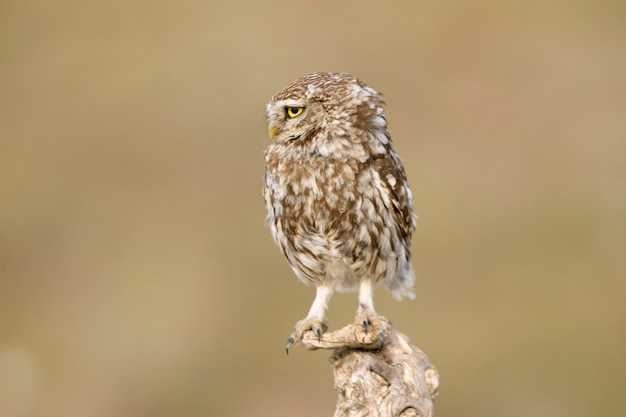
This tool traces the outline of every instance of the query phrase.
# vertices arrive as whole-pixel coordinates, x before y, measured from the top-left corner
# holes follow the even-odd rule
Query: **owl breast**
[[[397,285],[405,286],[397,280],[412,280],[408,249],[400,228],[393,214],[395,209],[389,197],[389,179],[382,179],[378,171],[376,158],[339,160],[311,155],[296,154],[284,150],[279,144],[274,144],[266,151],[266,169],[264,195],[267,211],[267,221],[271,228],[275,240],[296,274],[302,281],[317,284],[331,284],[338,290],[354,290],[362,279],[385,283],[393,290]]]

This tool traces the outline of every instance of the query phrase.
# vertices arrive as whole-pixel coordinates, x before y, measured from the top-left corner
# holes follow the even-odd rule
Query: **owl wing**
[[[374,159],[374,165],[379,175],[391,205],[392,216],[395,221],[402,238],[409,244],[412,233],[415,229],[417,219],[414,212],[412,201],[412,194],[409,187],[404,169],[398,157],[392,149],[388,147],[388,152],[379,156]]]

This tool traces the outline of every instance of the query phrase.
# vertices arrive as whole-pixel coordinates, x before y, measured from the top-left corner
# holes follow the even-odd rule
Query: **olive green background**
[[[434,408],[438,417],[623,415],[626,411],[626,10],[624,1],[329,1],[311,2],[19,1],[0,2],[0,417],[331,416],[336,398],[326,352],[296,349],[287,357],[283,345],[295,322],[307,313],[315,291],[297,281],[266,229],[261,194],[264,149],[269,143],[263,110],[271,95],[297,77],[313,71],[351,72],[385,95],[390,131],[408,174],[420,220],[413,244],[418,300],[397,302],[382,288],[376,292],[376,307],[428,354],[441,373],[441,393]],[[333,297],[330,308],[331,329],[352,321],[357,298],[350,294]]]

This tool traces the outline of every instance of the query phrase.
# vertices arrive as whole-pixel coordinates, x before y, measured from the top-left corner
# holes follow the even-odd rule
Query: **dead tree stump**
[[[433,417],[433,400],[438,395],[439,381],[439,374],[434,366],[420,349],[411,344],[407,336],[394,329],[389,321],[382,316],[379,321],[365,331],[361,324],[352,324],[335,331],[323,334],[320,339],[311,331],[306,333],[301,343],[306,349],[334,349],[330,361],[334,374],[335,388],[339,394],[334,417],[385,417],[410,416]]]

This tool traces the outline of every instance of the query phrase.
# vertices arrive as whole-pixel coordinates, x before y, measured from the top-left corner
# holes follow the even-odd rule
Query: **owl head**
[[[323,73],[309,74],[294,81],[274,95],[267,105],[267,111],[269,135],[276,144],[292,147],[304,147],[323,156],[337,156],[358,144],[367,146],[369,153],[382,151],[381,146],[389,142],[383,110],[383,102],[379,94],[360,80],[348,73]]]

